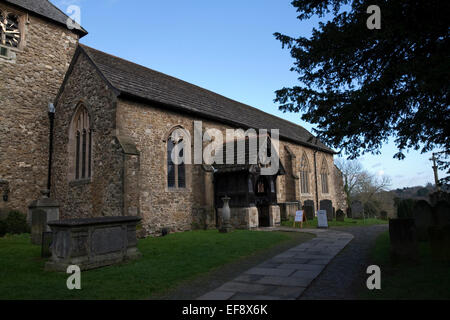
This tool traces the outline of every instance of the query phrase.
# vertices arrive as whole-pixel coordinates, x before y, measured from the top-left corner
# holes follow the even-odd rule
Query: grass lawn
[[[432,260],[429,243],[420,243],[420,263],[416,265],[411,265],[403,264],[394,266],[390,262],[389,254],[390,244],[388,231],[379,236],[371,253],[372,263],[381,267],[381,290],[366,290],[360,295],[365,299],[450,299],[450,263],[436,262]]]
[[[45,260],[40,257],[40,246],[30,245],[30,235],[7,236],[0,239],[0,299],[139,299],[145,299],[164,292],[180,283],[225,264],[256,253],[280,243],[293,239],[294,234],[278,232],[263,232],[239,230],[229,234],[222,234],[215,230],[208,231],[195,231],[171,234],[165,237],[139,240],[138,247],[143,255],[141,259],[119,265],[81,272],[81,290],[68,290],[66,286],[67,274],[44,271]]]
[[[374,218],[366,219],[357,219],[345,218],[344,222],[332,220],[334,221],[328,221],[329,227],[348,226],[362,226],[367,225],[384,224],[388,224],[388,220],[383,220]],[[318,222],[317,217],[313,220],[309,220],[303,223],[303,228],[317,228]],[[293,227],[293,219],[291,220],[282,222],[281,225],[287,227]],[[300,224],[296,222],[296,227],[299,228]]]

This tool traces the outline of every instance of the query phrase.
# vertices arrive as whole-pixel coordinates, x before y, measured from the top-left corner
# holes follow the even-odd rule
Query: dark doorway
[[[259,227],[268,227],[270,226],[269,207],[270,206],[258,206],[258,217]]]
[[[260,227],[270,227],[269,207],[271,203],[271,189],[270,182],[267,176],[261,176],[256,180],[255,189],[254,187],[255,193],[255,203],[258,209],[258,217]]]

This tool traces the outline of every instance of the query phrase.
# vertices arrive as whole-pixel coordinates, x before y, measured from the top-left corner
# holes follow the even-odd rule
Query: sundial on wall
[[[19,27],[19,19],[17,15],[10,13],[6,11],[0,11],[0,44],[7,46],[14,47],[18,47],[20,41],[21,35]]]

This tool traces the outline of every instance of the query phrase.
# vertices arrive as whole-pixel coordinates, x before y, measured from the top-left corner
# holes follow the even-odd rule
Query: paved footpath
[[[336,255],[353,239],[353,235],[340,231],[328,229],[297,229],[298,232],[308,232],[316,235],[316,238],[292,248],[270,259],[255,267],[248,270],[233,280],[210,292],[198,298],[200,300],[289,300],[297,299],[310,284],[325,268]],[[292,231],[292,228],[270,228],[275,231]]]

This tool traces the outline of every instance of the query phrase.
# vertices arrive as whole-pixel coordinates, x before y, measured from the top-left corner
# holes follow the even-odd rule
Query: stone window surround
[[[12,47],[5,45],[0,44],[0,46],[12,51],[12,52],[19,53],[23,52],[23,51],[26,46],[26,36],[27,30],[26,26],[30,23],[30,19],[28,13],[21,12],[13,8],[8,7],[4,6],[6,5],[0,4],[0,11],[7,11],[8,13],[12,13],[18,16],[19,22],[19,29],[21,34],[21,38],[18,47]],[[7,60],[12,58],[0,57],[0,59],[5,59]]]
[[[326,158],[324,157],[322,161],[322,163],[320,171],[320,181],[322,194],[328,194],[330,193],[329,182],[329,175],[328,164]],[[325,180],[325,185],[324,183]]]
[[[68,136],[69,136],[68,150],[67,151],[69,164],[68,167],[68,181],[70,186],[76,186],[83,185],[91,183],[94,172],[93,160],[95,151],[93,146],[95,145],[94,140],[94,136],[95,138],[92,122],[91,110],[88,106],[83,100],[79,100],[70,121],[69,130]],[[91,152],[91,157],[88,153],[86,156],[89,161],[90,158],[90,177],[88,172],[89,164],[86,160],[86,166],[85,168],[87,177],[82,177],[81,174],[77,180],[76,175],[76,161],[75,157],[76,153],[76,143],[77,145],[76,134],[77,130],[75,122],[79,117],[84,109],[88,116],[87,137],[87,146],[86,148],[89,153],[89,133],[91,133],[91,144],[90,148]],[[80,170],[82,165],[80,160]]]
[[[299,181],[300,185],[300,193],[303,195],[311,195],[310,189],[311,191],[310,179],[311,174],[312,174],[310,169],[309,160],[306,154],[306,152],[303,152],[303,153],[300,166],[300,172],[299,177],[300,177]],[[302,180],[303,177],[302,172],[306,172],[306,176],[307,180],[306,182],[307,186],[307,192],[303,192],[302,183],[303,183]],[[306,166],[304,166],[304,160],[306,160]]]
[[[177,129],[188,130],[181,125],[174,125],[168,130],[163,139],[164,147],[164,180],[165,192],[174,193],[183,193],[191,191],[191,169],[192,165],[185,164],[185,187],[169,187],[167,179],[168,175],[168,170],[167,147],[167,143],[170,138],[172,133]],[[191,144],[191,154],[193,154],[192,151],[193,147]],[[177,183],[177,176],[176,181]]]

